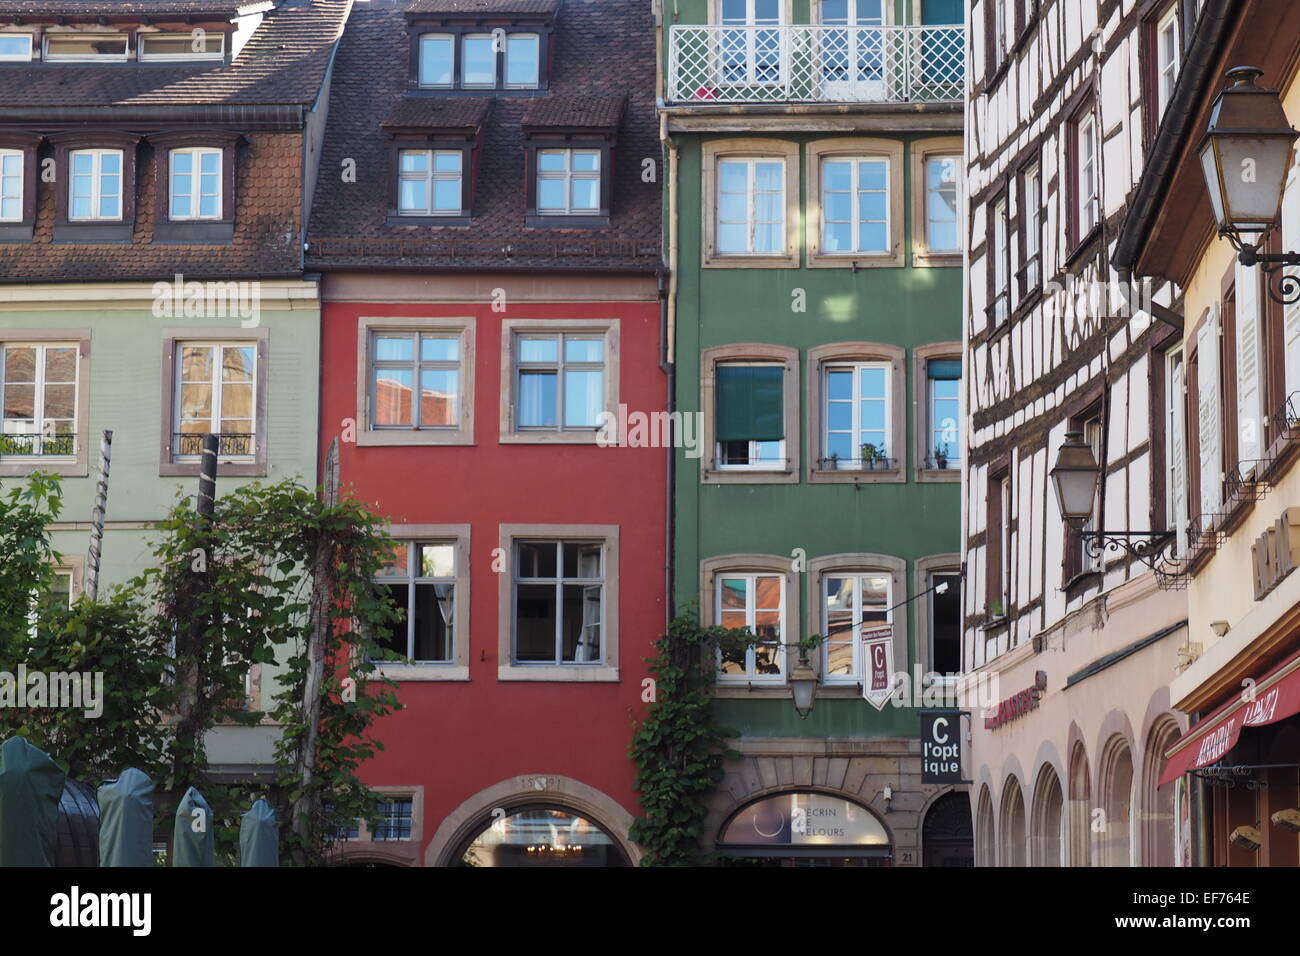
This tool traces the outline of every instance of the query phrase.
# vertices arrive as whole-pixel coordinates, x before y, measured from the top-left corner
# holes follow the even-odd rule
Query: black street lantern
[[[1198,150],[1219,234],[1227,239],[1238,252],[1239,261],[1246,266],[1259,265],[1269,277],[1268,292],[1275,301],[1286,304],[1300,300],[1300,283],[1295,276],[1279,272],[1283,266],[1300,264],[1300,254],[1291,251],[1275,254],[1258,252],[1271,230],[1280,224],[1281,206],[1294,143],[1300,134],[1289,124],[1278,91],[1261,88],[1254,83],[1263,71],[1251,66],[1237,66],[1226,74],[1234,83],[1219,93],[1213,104],[1209,126]]]
[[[1162,579],[1176,576],[1175,572],[1164,566],[1160,566],[1162,553],[1176,539],[1173,531],[1085,531],[1085,527],[1092,518],[1101,469],[1082,432],[1072,431],[1067,433],[1050,474],[1062,516],[1069,526],[1079,534],[1088,555],[1096,559],[1106,552],[1123,552],[1149,565]]]
[[[1263,72],[1252,66],[1238,66],[1227,73],[1233,84],[1219,93],[1213,104],[1209,127],[1198,148],[1219,232],[1229,238],[1238,249],[1258,247],[1269,231],[1279,224],[1282,196],[1295,139],[1300,135],[1288,122],[1278,91],[1259,88],[1254,82]]]
[[[1057,460],[1050,473],[1061,514],[1069,525],[1076,530],[1082,530],[1091,517],[1100,475],[1100,468],[1082,432],[1073,431],[1066,434],[1065,441],[1060,447]]]

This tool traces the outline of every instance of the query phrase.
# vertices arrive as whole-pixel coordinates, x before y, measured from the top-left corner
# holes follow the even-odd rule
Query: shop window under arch
[[[777,866],[889,866],[892,862],[892,849],[888,832],[877,816],[865,807],[842,797],[810,791],[795,791],[766,796],[744,806],[722,828],[716,849],[728,865]]]
[[[513,809],[506,814],[496,813],[485,820],[458,856],[458,865],[474,867],[625,867],[631,865],[619,845],[602,826],[573,811],[558,806],[531,806]]]

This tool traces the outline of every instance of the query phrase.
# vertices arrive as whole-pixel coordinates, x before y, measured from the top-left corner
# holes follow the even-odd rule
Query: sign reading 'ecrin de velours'
[[[961,741],[960,710],[926,710],[920,712],[922,784],[940,784],[959,783],[961,779],[962,753]]]

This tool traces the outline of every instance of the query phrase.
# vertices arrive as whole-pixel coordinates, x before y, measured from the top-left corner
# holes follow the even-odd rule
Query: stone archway
[[[971,812],[969,794],[965,791],[951,791],[935,799],[926,811],[922,826],[922,865],[929,867],[973,867],[975,863]]]
[[[528,774],[510,778],[483,790],[464,801],[442,821],[425,851],[423,863],[427,866],[450,866],[455,864],[458,851],[476,836],[494,817],[493,811],[498,809],[509,813],[513,810],[544,805],[567,809],[588,819],[612,838],[632,866],[637,866],[644,851],[628,837],[633,817],[621,804],[596,789],[571,778],[557,775]]]

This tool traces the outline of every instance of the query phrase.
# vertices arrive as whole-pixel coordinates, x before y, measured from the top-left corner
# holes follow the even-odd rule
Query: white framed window
[[[44,39],[44,59],[51,61],[82,61],[95,62],[107,60],[126,60],[129,56],[129,44],[127,34],[70,32],[66,33],[46,33]]]
[[[505,47],[504,86],[511,89],[537,89],[540,84],[540,38],[539,34],[519,33],[512,33],[507,35]]]
[[[178,342],[176,349],[175,391],[173,411],[177,432],[173,437],[174,458],[179,461],[197,459],[202,450],[202,436],[211,433],[220,435],[218,456],[223,460],[253,459],[256,451],[257,387],[257,346],[251,342]]]
[[[529,332],[516,335],[514,342],[514,360],[516,381],[515,425],[518,430],[593,430],[599,427],[599,415],[606,410],[606,342],[603,334],[575,333],[546,334]]]
[[[730,629],[749,628],[757,640],[755,644],[737,653],[724,654],[718,650],[718,682],[785,682],[784,654],[785,614],[786,605],[785,578],[780,573],[719,572],[714,580],[715,602],[715,620],[720,626]]]
[[[892,574],[886,571],[858,572],[837,572],[825,573],[821,579],[822,626],[825,639],[822,645],[822,681],[829,684],[861,681],[864,673],[861,649],[861,629],[864,624],[892,622]]]
[[[994,205],[993,218],[993,253],[994,261],[992,265],[993,283],[993,324],[998,325],[1007,320],[1010,311],[1009,278],[1009,226],[1007,197],[1003,195]]]
[[[601,196],[601,149],[538,149],[537,154],[537,177],[536,190],[537,212],[541,215],[597,214],[600,210]]]
[[[457,565],[457,546],[455,541],[400,541],[373,582],[403,611],[403,620],[390,625],[377,635],[377,643],[414,664],[450,664],[456,661],[455,632]]]
[[[927,363],[927,418],[929,425],[929,446],[926,451],[929,466],[935,468],[956,468],[961,458],[960,427],[961,418],[960,401],[961,379],[961,359],[930,359]]]
[[[400,215],[419,216],[458,215],[462,213],[463,190],[463,153],[459,150],[400,150],[399,162],[398,211]]]
[[[720,362],[714,368],[716,404],[715,434],[717,438],[715,452],[715,468],[719,470],[784,470],[787,466],[785,423],[784,366],[777,363]]]
[[[372,332],[370,344],[370,427],[377,430],[400,429],[458,429],[461,425],[463,410],[461,334],[454,332],[407,332],[386,330]]]
[[[33,35],[28,33],[0,33],[0,61],[7,62],[31,62],[33,51]]]
[[[605,578],[606,542],[598,540],[524,540],[514,543],[512,617],[513,621],[512,662],[513,666],[596,664],[604,662]]]
[[[19,222],[23,219],[24,179],[24,154],[21,150],[7,149],[0,149],[0,222]]]
[[[1023,192],[1025,232],[1024,236],[1025,260],[1022,268],[1023,290],[1025,294],[1039,287],[1041,280],[1041,249],[1043,216],[1041,175],[1039,165],[1035,163],[1025,169],[1023,176]]]
[[[717,250],[720,255],[779,255],[785,252],[786,162],[780,157],[735,157],[718,159]]]
[[[221,60],[224,56],[224,33],[195,30],[181,33],[174,32],[143,34],[138,34],[138,58],[143,61]]]
[[[831,469],[893,469],[898,450],[890,448],[892,432],[892,371],[890,362],[830,363],[825,368],[823,423],[824,431],[823,459]]]
[[[421,87],[451,88],[454,84],[455,37],[448,34],[425,34],[420,37],[419,73],[418,82]]]
[[[1157,95],[1158,116],[1162,116],[1173,94],[1180,66],[1180,40],[1176,4],[1159,20],[1156,29],[1157,79],[1158,88]]]
[[[123,151],[114,149],[84,149],[72,151],[69,156],[70,171],[68,216],[71,221],[121,221],[123,214]]]
[[[1078,226],[1076,242],[1087,236],[1099,221],[1099,188],[1097,172],[1097,125],[1095,112],[1090,110],[1081,116],[1076,125],[1076,192],[1077,206],[1076,211]]]
[[[782,50],[780,25],[784,14],[782,0],[718,0],[721,26],[734,28],[720,31],[718,58],[721,82],[727,84],[763,85],[781,82]]]
[[[493,37],[489,34],[463,34],[461,45],[461,85],[465,88],[495,88],[497,73],[496,54]]]
[[[170,191],[169,218],[175,221],[198,220],[219,220],[223,216],[222,171],[223,153],[221,149],[206,147],[193,147],[170,150]]]
[[[826,254],[885,253],[891,252],[890,191],[889,161],[882,157],[823,158],[821,171],[823,232],[821,253]]]
[[[958,212],[960,155],[938,155],[925,157],[925,225],[927,250],[933,253],[956,253],[961,251],[961,243]]]
[[[0,457],[72,457],[76,454],[77,430],[79,347],[76,343],[13,342],[0,344],[0,393],[4,415],[0,421]]]

